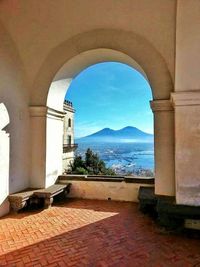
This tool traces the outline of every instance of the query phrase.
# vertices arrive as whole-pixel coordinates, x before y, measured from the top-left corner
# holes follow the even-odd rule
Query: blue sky
[[[148,102],[152,99],[151,89],[148,83],[140,73],[127,65],[121,63],[109,62],[93,65],[81,72],[78,76],[74,78],[68,90],[65,98],[73,102],[73,105],[76,110],[75,117],[75,137],[82,137],[107,127],[116,130],[128,126],[134,126],[148,133],[153,133],[153,115]]]

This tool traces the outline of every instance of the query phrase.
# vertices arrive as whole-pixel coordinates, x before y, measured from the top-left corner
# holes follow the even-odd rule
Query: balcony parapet
[[[70,101],[66,100],[65,99],[64,104],[68,106],[73,107],[73,103]]]
[[[75,151],[77,149],[78,145],[79,144],[63,144],[63,153],[70,152],[71,151]]]
[[[74,110],[72,102],[68,101],[65,100],[63,106],[64,112],[70,112],[75,113],[75,108]]]

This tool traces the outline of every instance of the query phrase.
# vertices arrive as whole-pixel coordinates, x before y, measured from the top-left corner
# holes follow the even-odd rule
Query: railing
[[[77,149],[78,145],[79,144],[63,144],[63,152],[71,151]]]
[[[73,103],[71,101],[65,100],[64,103],[65,104],[68,106],[73,107]]]

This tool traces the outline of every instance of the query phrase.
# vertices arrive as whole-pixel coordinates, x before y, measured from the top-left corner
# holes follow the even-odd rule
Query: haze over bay
[[[87,148],[91,148],[94,152],[98,154],[102,160],[106,163],[106,166],[112,168],[118,174],[139,174],[153,173],[154,169],[154,152],[153,135],[145,133],[134,127],[128,126],[120,130],[116,131],[108,128],[103,129],[93,134],[77,140],[76,141],[78,144],[78,148],[76,153],[83,156]]]

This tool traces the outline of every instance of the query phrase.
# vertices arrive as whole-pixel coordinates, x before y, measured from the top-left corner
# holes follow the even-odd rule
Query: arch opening
[[[103,62],[116,62],[123,63],[131,67],[136,70],[149,82],[146,74],[141,66],[133,59],[129,56],[124,53],[110,49],[95,49],[85,52],[81,53],[68,61],[61,67],[54,77],[49,89],[48,94],[46,105],[51,108],[62,111],[63,109],[63,102],[67,91],[73,79],[82,72],[86,68],[95,64]],[[152,92],[153,95],[153,89]]]
[[[123,64],[140,73],[147,83],[148,83],[152,96],[153,92],[146,74],[140,65],[134,60],[130,57],[123,53],[109,49],[97,49],[90,51],[84,52],[70,60],[65,63],[56,74],[50,86],[47,101],[47,107],[58,111],[63,112],[63,105],[66,94],[69,88],[73,81],[81,72],[89,67],[99,63],[106,62],[115,62]],[[56,137],[51,132],[47,130],[47,144],[51,144],[50,146],[55,148],[49,148],[47,145],[46,151],[47,159],[50,152],[57,149],[53,143],[53,139]],[[53,122],[53,118],[47,118],[47,129],[53,127],[61,129],[61,124],[59,128],[58,126],[58,121]],[[51,174],[55,174],[54,168],[52,164],[48,164],[48,161],[46,161],[47,173],[49,174],[48,177],[52,176],[51,181],[55,180]],[[72,140],[71,138],[71,134],[70,132],[70,147],[74,142],[74,135],[72,132]],[[60,133],[59,144],[63,143],[62,142],[63,136],[63,131],[61,135]],[[71,152],[70,157],[73,160],[74,155]],[[60,163],[60,172],[64,171]],[[60,156],[62,149],[60,145]],[[69,135],[67,135],[67,139],[69,139]],[[69,143],[68,141],[66,139],[66,143]],[[52,125],[55,124],[55,126]]]
[[[119,175],[146,176],[153,177],[154,171],[153,118],[149,103],[152,98],[151,89],[148,82],[142,74],[126,64],[117,62],[103,62],[91,66],[85,69],[73,79],[65,98],[65,101],[72,102],[76,112],[74,127],[75,129],[75,140],[73,140],[78,146],[76,152],[75,163],[71,171],[68,165],[68,173],[80,174],[79,169],[86,174]],[[97,153],[101,160],[103,160],[106,166],[101,168],[93,168],[94,173],[81,162],[78,161],[80,155],[84,161],[86,152],[89,147],[93,153]]]

